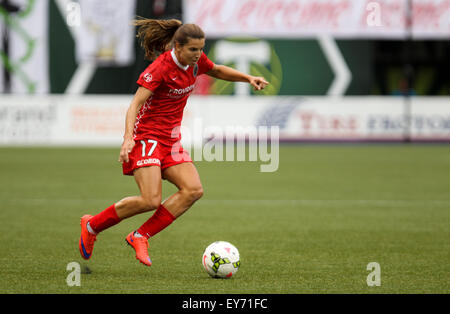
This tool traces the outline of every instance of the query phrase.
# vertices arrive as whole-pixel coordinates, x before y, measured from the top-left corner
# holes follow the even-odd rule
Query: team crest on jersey
[[[193,74],[195,78],[196,77],[198,73],[198,66],[196,63],[193,70]]]

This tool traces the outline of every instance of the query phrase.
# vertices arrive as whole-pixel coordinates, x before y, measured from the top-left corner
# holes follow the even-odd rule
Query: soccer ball
[[[238,249],[230,243],[225,241],[216,241],[208,246],[205,250],[203,254],[202,261],[204,267],[206,271],[211,277],[216,278],[229,278],[233,276],[238,270],[240,266],[240,257]]]

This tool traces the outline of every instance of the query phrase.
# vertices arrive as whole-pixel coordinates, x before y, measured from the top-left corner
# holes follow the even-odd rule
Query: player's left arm
[[[253,86],[255,90],[261,90],[265,88],[269,83],[262,77],[257,77],[246,74],[239,71],[230,67],[223,65],[217,65],[215,64],[211,70],[205,73],[208,75],[218,79],[235,82],[247,82]]]

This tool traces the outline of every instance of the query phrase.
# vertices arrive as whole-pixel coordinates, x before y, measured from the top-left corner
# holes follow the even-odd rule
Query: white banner
[[[322,35],[329,35],[339,38],[403,38],[409,35],[407,18],[409,9],[407,0],[256,0],[183,0],[183,6],[184,22],[189,23],[195,23],[202,27],[208,37],[251,36],[270,38],[299,38],[316,37]],[[412,35],[416,38],[450,38],[450,0],[411,0]]]
[[[194,108],[196,113],[185,119],[185,129],[182,133],[185,141],[193,140],[197,145],[199,141],[199,127],[202,131],[202,139],[207,139],[213,137],[214,133],[221,130],[226,133],[234,127],[246,129],[277,126],[281,141],[382,141],[401,141],[404,137],[405,128],[403,122],[405,111],[403,98],[393,97],[260,97],[245,97],[238,98],[234,101],[227,97],[216,97],[195,98],[191,103],[190,108]],[[438,108],[443,112],[435,112],[436,116],[446,113],[450,119],[450,106]],[[443,128],[438,131],[441,136],[446,137],[450,140],[450,130]]]
[[[236,126],[245,128],[278,126],[281,141],[403,141],[407,134],[412,140],[429,141],[450,141],[450,97],[412,97],[410,103],[406,103],[403,97],[361,97],[357,96],[335,97],[243,97],[234,99],[224,96],[212,97],[197,97],[191,100],[189,107],[194,112],[184,121],[186,128],[183,137],[189,136],[198,143],[198,138],[197,134],[201,126],[203,139],[210,138],[216,129],[223,130]]]
[[[450,141],[450,97],[413,97],[409,108],[402,97],[238,97],[216,96],[191,96],[184,113],[183,125],[181,131],[184,146],[201,145],[218,134],[223,136],[248,137],[248,132],[274,127],[279,129],[280,141],[401,141],[405,139],[405,132],[410,131],[409,135],[412,141]],[[120,146],[123,136],[126,111],[133,96],[114,95],[104,96],[10,96],[0,97],[0,145],[35,145]]]
[[[0,18],[0,32],[1,36],[0,45],[0,49],[2,64],[0,76],[0,92],[5,93],[9,93],[44,94],[49,92],[48,55],[48,0],[41,0],[37,1],[29,0],[15,0],[2,7]]]
[[[120,145],[124,130],[125,113],[133,96],[116,95],[112,96],[41,96],[29,97],[12,95],[0,97],[0,144],[7,145],[81,145],[112,146]]]

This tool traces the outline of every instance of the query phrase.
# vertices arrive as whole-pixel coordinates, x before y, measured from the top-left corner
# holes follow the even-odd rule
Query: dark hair
[[[140,18],[133,21],[133,25],[138,26],[137,37],[139,38],[141,47],[144,48],[146,59],[153,61],[161,53],[169,49],[172,44],[176,42],[183,46],[188,43],[189,38],[202,39],[206,37],[202,29],[197,24],[182,24],[182,22],[176,19],[164,20],[148,19]]]

